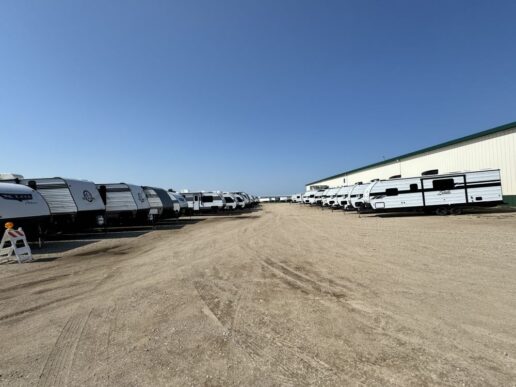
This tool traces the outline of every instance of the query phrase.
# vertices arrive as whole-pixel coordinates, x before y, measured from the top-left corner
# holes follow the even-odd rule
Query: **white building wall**
[[[317,182],[316,185],[326,185],[333,187],[353,184],[360,181],[365,183],[373,179],[387,179],[391,176],[400,174],[404,177],[418,176],[424,171],[432,169],[438,169],[440,174],[459,171],[487,169],[492,168],[501,170],[503,195],[516,195],[516,127],[505,131],[492,134],[411,157],[401,161],[379,166],[336,178]],[[309,189],[310,185],[305,187]]]

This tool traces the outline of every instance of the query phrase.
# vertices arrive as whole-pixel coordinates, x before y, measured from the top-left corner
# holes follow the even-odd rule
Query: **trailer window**
[[[203,202],[213,202],[213,197],[211,196],[203,196],[202,199]]]
[[[234,203],[234,202],[233,198],[229,197],[224,197],[225,201],[228,203]]]
[[[387,188],[385,192],[386,196],[397,196],[398,194],[398,188]]]
[[[440,191],[453,189],[455,184],[453,179],[441,179],[439,180],[433,180],[432,182],[434,190],[435,189]]]
[[[418,185],[416,184],[410,184],[410,191],[413,192],[417,192],[418,190]]]

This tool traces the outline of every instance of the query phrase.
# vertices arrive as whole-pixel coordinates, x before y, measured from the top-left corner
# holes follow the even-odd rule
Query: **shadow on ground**
[[[39,248],[35,243],[30,246],[37,262],[50,262],[58,258],[45,256],[52,254],[61,254],[71,250],[98,242],[102,240],[128,238],[135,238],[155,230],[163,231],[168,230],[177,230],[182,228],[187,225],[195,224],[205,219],[193,219],[185,218],[183,219],[166,219],[153,226],[127,226],[111,227],[104,229],[96,229],[86,232],[81,232],[66,234],[60,234],[52,235],[47,237],[43,246]]]

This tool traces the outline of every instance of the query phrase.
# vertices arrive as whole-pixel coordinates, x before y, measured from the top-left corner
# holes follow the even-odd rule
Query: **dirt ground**
[[[0,384],[9,385],[368,385],[485,385],[516,386],[516,213],[448,217],[422,216],[361,216],[288,204],[267,204],[261,210],[232,217],[210,217],[172,222],[170,227],[150,232],[130,232],[76,241],[50,242],[35,263],[0,265]]]

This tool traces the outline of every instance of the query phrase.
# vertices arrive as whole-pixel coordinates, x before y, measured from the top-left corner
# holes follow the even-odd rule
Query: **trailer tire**
[[[447,208],[441,207],[442,208],[438,208],[435,210],[435,214],[441,216],[445,216],[449,214],[449,212]]]

